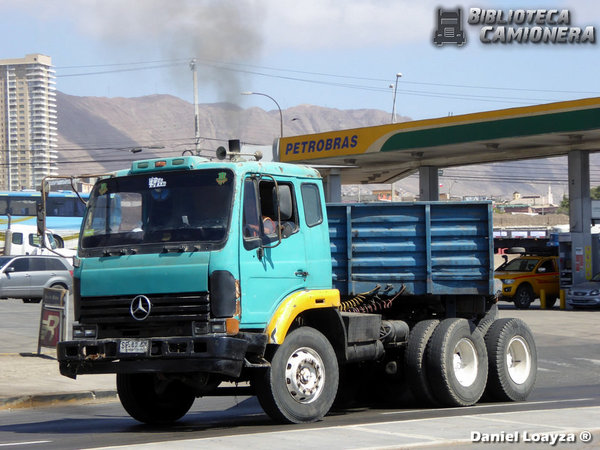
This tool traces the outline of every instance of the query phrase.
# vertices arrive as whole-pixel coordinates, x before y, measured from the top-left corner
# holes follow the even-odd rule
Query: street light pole
[[[397,73],[395,83],[393,97],[393,107],[392,112],[391,123],[395,123],[396,121],[396,97],[398,84],[398,80],[402,77],[402,73]]]
[[[249,91],[245,91],[247,92],[242,92],[241,95],[259,95],[267,97],[273,101],[276,105],[279,111],[280,119],[280,137],[283,137],[283,119],[281,107],[275,99],[269,95],[264,93]]]

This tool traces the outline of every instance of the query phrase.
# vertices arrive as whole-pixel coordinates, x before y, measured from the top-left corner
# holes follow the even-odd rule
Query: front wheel
[[[515,293],[514,302],[516,309],[528,309],[530,305],[534,300],[533,296],[533,292],[532,288],[528,285],[520,285]]]
[[[325,416],[333,404],[338,388],[339,374],[336,354],[326,337],[314,328],[302,327],[291,332],[277,349],[272,359],[270,368],[258,374],[253,382],[259,402],[264,410],[274,421],[291,423],[302,423],[315,422]]]
[[[522,401],[526,399],[533,388],[537,372],[537,353],[535,343],[530,329],[522,320],[515,318],[505,318],[494,322],[485,336],[485,340],[489,358],[489,372],[488,385],[486,389],[486,396],[499,401]]]
[[[117,389],[120,401],[131,417],[143,423],[164,425],[172,423],[184,416],[190,409],[195,399],[193,392],[179,381],[161,379],[161,374],[145,373],[139,373],[131,374],[117,374]]]

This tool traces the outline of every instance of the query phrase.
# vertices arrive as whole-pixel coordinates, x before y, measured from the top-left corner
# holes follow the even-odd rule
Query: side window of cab
[[[242,223],[245,248],[255,248],[258,241],[262,246],[278,240],[280,231],[282,241],[298,231],[298,217],[293,185],[287,182],[276,182],[271,178],[248,177],[244,182],[243,207],[243,218]],[[255,245],[247,245],[251,240]]]
[[[321,224],[323,221],[323,212],[319,189],[317,185],[313,183],[304,183],[301,187],[301,191],[304,208],[304,214],[307,227],[312,227]]]

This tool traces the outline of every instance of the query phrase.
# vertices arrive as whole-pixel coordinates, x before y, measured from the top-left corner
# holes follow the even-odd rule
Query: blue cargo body
[[[393,293],[405,286],[407,295],[491,295],[493,291],[493,246],[492,207],[490,202],[416,202],[410,203],[327,204],[333,273],[333,285],[344,295],[354,295],[371,290],[378,284],[384,288],[388,283],[394,286]]]

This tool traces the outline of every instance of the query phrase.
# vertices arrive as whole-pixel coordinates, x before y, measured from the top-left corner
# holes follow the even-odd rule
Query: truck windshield
[[[81,247],[89,249],[98,247],[149,244],[165,244],[175,242],[199,242],[214,243],[226,240],[229,225],[233,190],[233,172],[225,169],[203,170],[179,172],[166,172],[105,179],[96,183],[89,200],[80,243]]]

